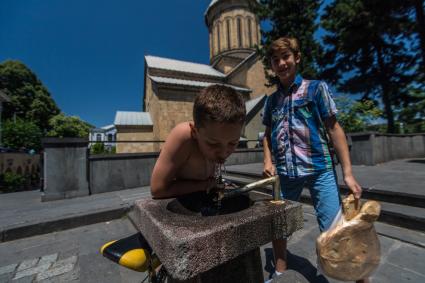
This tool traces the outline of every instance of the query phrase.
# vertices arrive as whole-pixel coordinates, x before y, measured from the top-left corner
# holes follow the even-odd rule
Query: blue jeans
[[[306,187],[309,189],[315,210],[320,231],[323,232],[329,228],[340,210],[341,204],[336,176],[333,171],[325,171],[316,174],[294,178],[290,178],[280,174],[281,190],[281,198],[295,201],[299,201],[303,188]]]

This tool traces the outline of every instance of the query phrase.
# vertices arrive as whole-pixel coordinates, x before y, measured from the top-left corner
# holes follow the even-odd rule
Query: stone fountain
[[[299,203],[287,201],[275,201],[267,195],[251,191],[236,195],[222,200],[219,214],[211,216],[202,206],[202,199],[206,197],[204,193],[197,193],[173,199],[156,200],[144,199],[136,202],[132,218],[165,267],[170,277],[169,282],[245,282],[264,282],[260,251],[261,246],[273,240],[288,236],[302,228],[303,222],[302,208]]]

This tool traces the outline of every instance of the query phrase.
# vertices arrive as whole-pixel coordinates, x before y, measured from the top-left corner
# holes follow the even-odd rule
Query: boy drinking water
[[[220,85],[213,85],[203,90],[195,99],[193,110],[193,122],[184,122],[177,125],[169,134],[154,167],[151,179],[151,191],[153,198],[166,198],[201,191],[208,191],[216,186],[215,174],[217,167],[224,163],[226,159],[237,147],[245,119],[245,104],[242,96],[232,88]]]
[[[297,74],[297,67],[301,59],[300,49],[296,39],[284,37],[276,40],[272,43],[268,51],[272,69],[279,79],[278,90],[267,98],[264,108],[263,123],[266,127],[263,143],[264,147],[264,165],[263,174],[268,177],[276,174],[280,176],[282,198],[291,200],[298,201],[304,187],[309,188],[321,232],[325,231],[331,227],[333,222],[341,212],[341,207],[337,183],[328,143],[328,136],[335,149],[343,169],[344,181],[356,198],[361,198],[361,188],[353,176],[347,143],[344,132],[336,119],[337,110],[326,82],[314,80],[306,80]],[[286,239],[272,241],[276,261],[275,266],[277,275],[285,271],[287,267],[286,256]],[[272,163],[272,152],[276,163],[276,169]],[[367,282],[365,279],[357,282]]]

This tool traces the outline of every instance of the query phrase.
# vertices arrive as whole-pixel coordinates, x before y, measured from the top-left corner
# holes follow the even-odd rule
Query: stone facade
[[[143,98],[144,112],[148,112],[152,120],[153,126],[150,133],[148,128],[128,127],[117,127],[117,141],[124,140],[145,140],[149,138],[159,141],[164,141],[172,128],[179,123],[192,120],[192,109],[195,96],[205,87],[214,83],[230,85],[238,90],[244,96],[246,101],[272,93],[273,89],[266,86],[267,82],[263,65],[260,58],[255,52],[255,46],[260,44],[260,34],[259,21],[255,14],[249,10],[249,0],[213,0],[205,13],[205,21],[209,31],[210,47],[210,65],[204,65],[156,57],[155,59],[161,62],[168,61],[162,64],[151,64],[145,56],[145,85]],[[117,143],[117,153],[136,152],[143,152],[160,149],[160,144],[123,144]],[[249,119],[244,138],[257,139],[258,133],[265,130],[260,121]],[[261,107],[256,107],[258,113]]]
[[[153,134],[152,127],[142,127],[117,127],[118,134],[117,137],[116,153],[128,153],[147,152],[151,152],[158,151],[160,147],[159,143],[155,142],[150,143],[146,142],[139,142],[142,141],[155,141]],[[130,142],[134,140],[136,142]]]

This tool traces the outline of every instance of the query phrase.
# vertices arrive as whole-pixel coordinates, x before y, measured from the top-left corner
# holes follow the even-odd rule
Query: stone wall
[[[44,191],[42,197],[43,201],[77,197],[89,195],[88,168],[88,140],[80,138],[44,138],[42,142],[44,150]]]
[[[250,63],[248,63],[243,66],[233,74],[230,77],[229,83],[237,85],[242,85],[247,87],[253,90],[249,98],[252,99],[262,95],[269,95],[275,91],[275,87],[267,87],[268,80],[266,79],[264,71],[264,67],[261,60],[257,57]]]
[[[253,118],[249,121],[248,122],[245,127],[244,136],[249,140],[257,140],[258,138],[258,134],[259,132],[263,132],[265,131],[265,127],[262,123],[262,118],[261,116],[262,110],[259,110]],[[250,141],[249,146],[250,147],[256,146],[255,145],[255,143],[251,142]]]
[[[90,190],[92,194],[121,190],[145,186],[149,186],[152,172],[155,163],[160,153],[155,153],[124,154],[108,155],[94,155],[89,157],[90,181]],[[262,149],[239,149],[227,159],[226,165],[244,164],[262,162],[263,160],[263,153]]]
[[[23,175],[29,176],[35,174],[39,174],[40,170],[40,154],[33,155],[26,153],[0,153],[0,174],[4,174],[6,172],[10,172],[18,174]]]
[[[116,153],[126,153],[149,152],[157,151],[158,143],[139,142],[142,141],[154,141],[153,131],[152,126],[139,126],[135,127],[121,126],[117,126],[117,134]],[[127,142],[129,141],[136,141],[134,142]]]
[[[193,104],[196,94],[199,93],[199,89],[189,89],[189,88],[181,90],[177,89],[160,88],[157,93],[157,101],[155,107],[157,108],[154,120],[154,136],[161,140],[165,140],[171,130],[179,123],[193,120],[192,116]]]
[[[349,134],[352,141],[352,145],[350,153],[352,163],[356,165],[373,165],[397,159],[412,158],[425,157],[425,134],[411,134],[407,135],[397,134],[360,133],[359,133],[357,134]]]
[[[158,152],[154,153],[125,154],[105,155],[98,155],[90,156],[89,160],[90,176],[90,189],[92,194],[128,189],[149,185],[152,171],[159,154]]]

